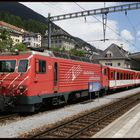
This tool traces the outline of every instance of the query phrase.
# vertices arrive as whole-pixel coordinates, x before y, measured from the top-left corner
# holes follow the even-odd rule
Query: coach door
[[[58,63],[56,61],[54,64],[54,92],[57,92],[58,88]]]
[[[102,82],[103,86],[104,87],[108,87],[108,68],[103,66],[102,67],[102,80],[103,84]]]

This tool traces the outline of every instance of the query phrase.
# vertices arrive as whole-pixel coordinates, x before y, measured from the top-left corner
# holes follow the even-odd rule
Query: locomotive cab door
[[[58,89],[58,63],[56,61],[54,64],[54,92],[57,93]]]

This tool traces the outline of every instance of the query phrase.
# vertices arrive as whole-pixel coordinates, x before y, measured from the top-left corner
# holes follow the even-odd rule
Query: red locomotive
[[[129,70],[117,68],[109,67],[97,64],[87,62],[79,61],[57,57],[50,51],[41,52],[33,51],[22,53],[15,55],[6,54],[0,56],[0,110],[2,111],[9,110],[19,112],[33,112],[40,107],[41,104],[47,105],[51,104],[55,105],[65,103],[69,100],[71,100],[79,97],[88,96],[89,87],[89,83],[98,83],[100,92],[100,95],[103,94],[103,91],[123,87],[134,86],[140,84],[140,72]],[[92,96],[94,96],[96,92],[91,92]]]

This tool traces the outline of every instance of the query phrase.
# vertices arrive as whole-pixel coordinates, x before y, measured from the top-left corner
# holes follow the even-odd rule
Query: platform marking
[[[122,138],[134,125],[140,118],[140,112],[137,114],[132,118],[131,119],[128,123],[127,121],[127,124],[122,127],[112,138]]]

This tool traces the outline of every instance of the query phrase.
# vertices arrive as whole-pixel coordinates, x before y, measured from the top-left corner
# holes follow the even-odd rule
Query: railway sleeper
[[[50,135],[46,135],[45,137],[44,135],[38,138],[58,138],[58,137]]]
[[[87,117],[87,121],[93,122],[97,120],[96,119],[88,118]]]
[[[83,126],[74,124],[67,127],[71,128],[80,129],[82,128],[86,126]]]
[[[61,137],[67,136],[68,134],[61,131],[55,131],[57,132],[53,132],[53,135],[51,132],[51,135]]]
[[[84,135],[88,136],[88,137],[92,135],[94,133],[91,131],[87,130],[87,131],[80,134],[80,135]]]
[[[88,120],[84,120],[84,119],[80,121],[81,123],[90,124],[92,122]]]
[[[52,134],[42,136],[44,137],[40,136],[43,138],[63,138],[63,135],[59,135],[54,133]]]
[[[64,133],[71,134],[71,130],[67,128],[65,128],[62,130]]]
[[[83,124],[82,122],[82,124],[79,122],[75,122],[75,125],[79,125],[83,127],[87,126],[85,125],[87,124]]]
[[[71,125],[73,126],[68,126],[65,128],[73,129],[73,131],[77,131],[76,130],[81,128],[82,127],[84,126],[79,127],[81,126],[77,125],[79,126]]]

